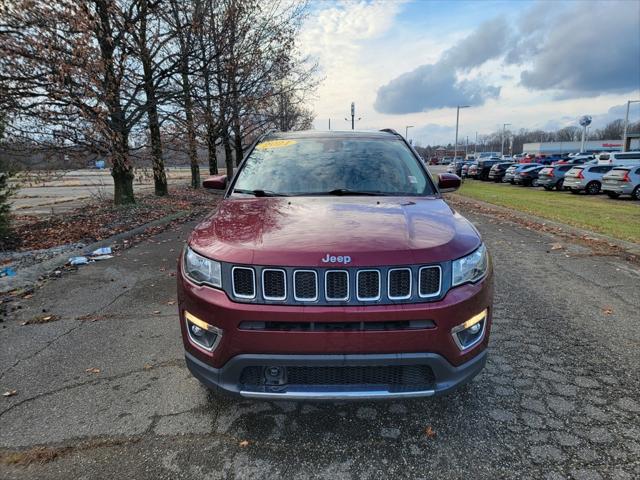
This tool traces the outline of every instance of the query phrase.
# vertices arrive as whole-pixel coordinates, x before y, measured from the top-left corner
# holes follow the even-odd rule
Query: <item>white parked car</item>
[[[598,155],[598,165],[630,165],[640,163],[640,151],[631,151],[629,152],[603,152]]]

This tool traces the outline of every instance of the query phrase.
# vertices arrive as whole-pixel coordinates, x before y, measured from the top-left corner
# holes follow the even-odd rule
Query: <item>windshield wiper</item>
[[[376,191],[354,190],[342,188],[338,188],[330,191],[317,193],[318,194],[325,195],[348,196],[387,196],[390,194],[380,191]]]
[[[254,195],[256,197],[273,197],[288,196],[288,195],[267,190],[257,189],[253,190],[241,189],[234,189],[232,193],[237,193]]]

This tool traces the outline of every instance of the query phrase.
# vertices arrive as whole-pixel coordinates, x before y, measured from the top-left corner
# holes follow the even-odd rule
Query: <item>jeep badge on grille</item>
[[[348,264],[352,261],[350,256],[333,256],[327,253],[325,257],[321,259],[323,263],[337,263]]]

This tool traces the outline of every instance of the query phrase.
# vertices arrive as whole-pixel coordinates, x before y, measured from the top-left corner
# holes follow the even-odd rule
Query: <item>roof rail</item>
[[[384,132],[392,134],[397,136],[401,136],[400,135],[398,132],[393,129],[389,128],[385,128],[378,131],[383,132]]]

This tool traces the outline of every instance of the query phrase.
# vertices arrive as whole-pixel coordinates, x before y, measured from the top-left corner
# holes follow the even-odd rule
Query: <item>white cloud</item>
[[[491,11],[477,17],[477,22],[461,24],[455,16],[443,21],[427,14],[422,18],[408,18],[406,2],[370,1],[348,2],[314,3],[315,9],[301,32],[300,45],[303,52],[316,56],[326,79],[318,89],[313,107],[316,113],[315,128],[326,129],[328,117],[332,119],[332,129],[350,128],[344,117],[348,116],[350,101],[356,101],[357,115],[363,118],[356,126],[362,129],[394,128],[403,133],[406,125],[415,125],[409,135],[422,143],[443,143],[452,142],[455,129],[455,108],[440,108],[426,112],[390,115],[377,112],[373,107],[378,89],[403,73],[413,71],[419,65],[434,64],[441,60],[445,52],[469,36],[481,22],[504,13],[514,30],[525,17],[510,9],[504,12]],[[590,114],[599,119],[604,117],[612,106],[625,103],[628,98],[638,98],[639,92],[628,94],[610,93],[588,98],[554,98],[558,91],[530,90],[521,85],[521,72],[537,68],[531,61],[538,52],[535,48],[528,50],[519,44],[520,50],[513,52],[513,58],[491,60],[466,72],[458,72],[458,79],[479,81],[483,84],[500,86],[499,98],[488,98],[485,104],[461,111],[460,138],[499,130],[504,122],[512,123],[512,128],[542,128],[553,122],[562,126],[577,123],[578,116]],[[576,7],[572,3],[559,5],[564,11]],[[533,7],[548,13],[545,4],[539,3]],[[527,23],[534,30],[533,23],[538,16],[529,17]],[[542,44],[543,36],[538,44],[531,36],[532,47]],[[423,5],[417,2],[412,8]],[[542,23],[545,15],[539,15]]]

